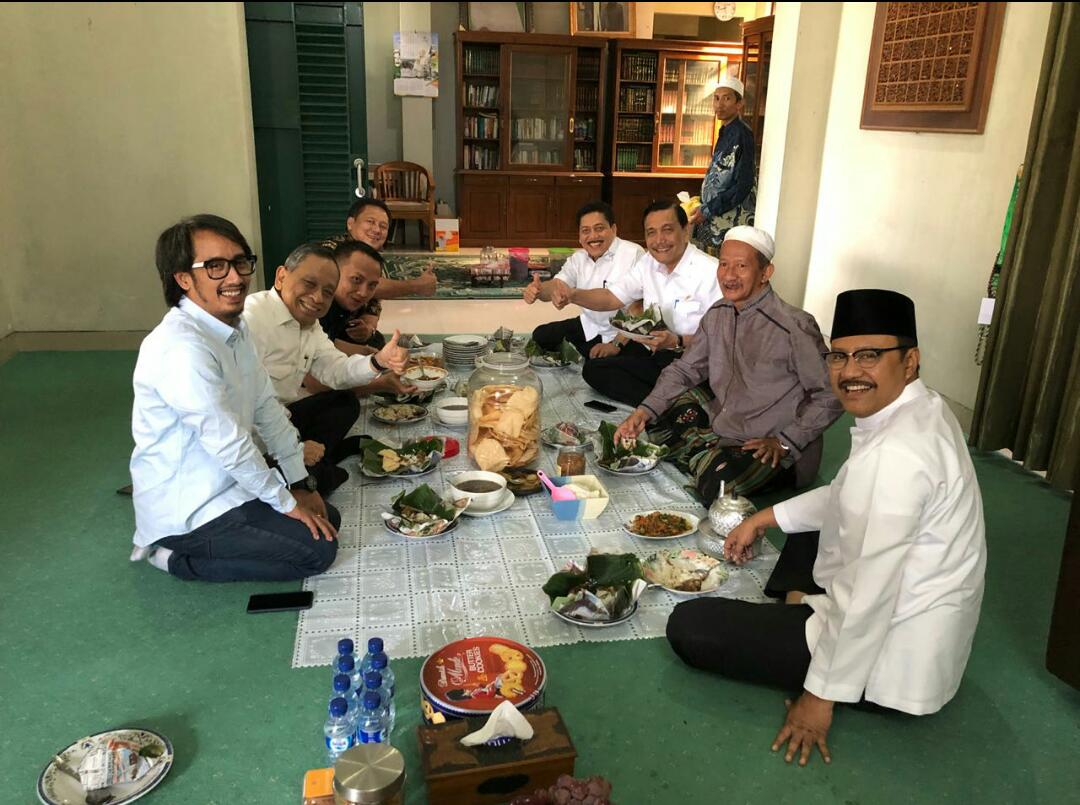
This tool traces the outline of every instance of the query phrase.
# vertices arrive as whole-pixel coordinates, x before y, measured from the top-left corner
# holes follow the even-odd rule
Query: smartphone
[[[589,408],[607,413],[612,413],[617,410],[615,406],[599,401],[593,400],[589,400],[584,403],[584,406]]]
[[[281,593],[257,594],[250,596],[247,609],[248,614],[255,614],[267,612],[295,611],[311,608],[313,603],[313,591],[297,591]]]

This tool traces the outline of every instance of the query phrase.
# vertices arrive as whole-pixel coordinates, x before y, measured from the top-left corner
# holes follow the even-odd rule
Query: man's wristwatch
[[[383,373],[389,370],[385,367],[378,363],[378,362],[375,354],[371,354],[371,364],[374,369],[379,373]]]
[[[677,334],[676,339],[677,337],[676,350],[681,352],[684,348],[683,336]]]
[[[290,490],[295,491],[304,491],[313,492],[317,491],[317,481],[313,476],[309,474],[305,478],[293,483],[289,487]]]

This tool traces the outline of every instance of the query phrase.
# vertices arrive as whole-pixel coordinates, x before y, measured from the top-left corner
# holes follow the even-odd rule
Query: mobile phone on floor
[[[297,591],[295,592],[257,594],[250,596],[247,609],[248,614],[256,614],[270,612],[297,611],[311,608],[313,603],[313,591]]]
[[[584,403],[584,406],[589,408],[607,413],[612,413],[617,410],[615,406],[599,401],[593,400],[589,400]]]

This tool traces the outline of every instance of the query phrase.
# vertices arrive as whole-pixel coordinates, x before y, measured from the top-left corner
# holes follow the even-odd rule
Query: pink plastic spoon
[[[577,499],[573,491],[560,487],[554,485],[543,470],[538,470],[536,474],[542,483],[550,489],[552,501],[573,501]]]

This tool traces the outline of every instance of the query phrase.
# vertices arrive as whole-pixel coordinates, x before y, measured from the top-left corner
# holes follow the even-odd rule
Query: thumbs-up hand
[[[567,306],[571,301],[571,289],[563,281],[556,279],[551,281],[551,301],[555,308],[560,310]]]
[[[381,350],[375,355],[375,359],[379,365],[384,367],[397,374],[401,374],[404,370],[409,358],[408,350],[398,345],[400,331],[395,329],[393,336]]]
[[[532,282],[525,287],[523,294],[524,301],[528,304],[532,304],[538,299],[542,289],[542,284],[539,277],[539,274],[534,272],[532,276]]]
[[[413,281],[415,294],[423,296],[432,296],[436,293],[437,287],[437,276],[434,269],[434,264],[429,262],[418,277]]]

